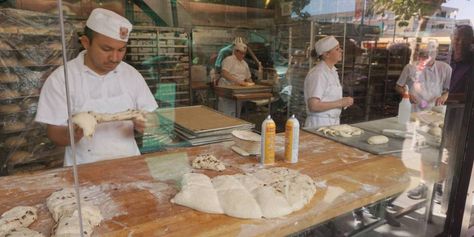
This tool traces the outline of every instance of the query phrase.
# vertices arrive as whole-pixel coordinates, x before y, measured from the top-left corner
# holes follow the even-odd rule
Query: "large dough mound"
[[[170,201],[204,212],[215,213],[208,207],[222,207],[222,212],[230,216],[241,218],[272,218],[284,216],[302,208],[310,202],[316,190],[314,182],[309,176],[302,174],[297,171],[286,168],[278,168],[262,169],[254,173],[216,176],[212,180],[212,186],[209,186],[208,177],[202,174],[185,174],[182,181],[183,187],[179,193]],[[217,200],[213,195],[210,199],[203,192],[212,192],[209,190],[215,190],[217,194]],[[178,201],[184,196],[188,197],[186,202]],[[193,185],[201,188],[188,188]]]

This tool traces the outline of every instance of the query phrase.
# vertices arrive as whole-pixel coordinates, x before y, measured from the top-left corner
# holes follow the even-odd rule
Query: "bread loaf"
[[[32,153],[24,151],[15,151],[17,152],[13,152],[9,157],[8,162],[9,165],[12,165],[24,163],[28,161],[33,157]]]
[[[0,99],[10,99],[15,98],[20,96],[19,92],[15,90],[8,89],[4,89],[6,90],[0,91]]]
[[[10,123],[5,123],[3,126],[3,131],[6,132],[14,132],[24,130],[26,126],[25,123],[21,122],[8,122]]]
[[[15,83],[19,81],[19,79],[17,75],[10,73],[0,73],[0,83]]]
[[[0,113],[7,114],[16,113],[21,111],[21,107],[15,104],[9,104],[5,105],[0,105]]]
[[[10,148],[14,148],[26,145],[27,144],[27,140],[23,137],[17,136],[19,137],[10,137],[6,139],[4,143],[5,147]]]

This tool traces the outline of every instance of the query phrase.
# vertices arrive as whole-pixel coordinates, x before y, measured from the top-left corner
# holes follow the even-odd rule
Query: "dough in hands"
[[[112,114],[102,113],[97,113],[89,111],[90,112],[81,112],[73,115],[72,122],[82,128],[85,136],[90,138],[93,136],[96,127],[98,123],[106,122],[127,120],[136,119],[146,121],[143,111],[135,110],[128,110],[126,111]]]
[[[193,168],[202,169],[207,169],[212,170],[221,171],[225,170],[225,166],[224,163],[219,160],[214,156],[210,154],[205,154],[203,155],[199,155],[193,160],[192,165]]]
[[[17,206],[7,211],[1,215],[0,222],[0,236],[4,236],[1,234],[6,234],[10,232],[14,229],[22,227],[27,227],[33,223],[37,218],[37,210],[35,207],[27,206]]]
[[[92,112],[82,112],[72,116],[72,122],[78,126],[83,129],[83,133],[85,137],[87,137],[91,138],[95,131],[95,128],[97,124],[97,121]]]
[[[370,136],[372,137],[368,138],[367,143],[373,145],[377,145],[384,144],[388,143],[389,139],[388,137],[381,135],[378,135],[374,136]]]

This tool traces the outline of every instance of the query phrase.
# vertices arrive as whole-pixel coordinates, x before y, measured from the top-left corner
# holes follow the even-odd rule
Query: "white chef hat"
[[[96,32],[111,38],[121,41],[127,42],[130,33],[132,29],[132,25],[127,19],[120,15],[112,11],[101,8],[95,8],[91,13],[86,23],[87,27]]]
[[[235,43],[234,49],[238,50],[242,52],[246,52],[247,50],[247,45],[243,43]]]
[[[315,43],[315,48],[316,52],[318,55],[322,55],[324,53],[329,51],[338,45],[339,43],[335,38],[334,36],[327,36],[319,40]]]

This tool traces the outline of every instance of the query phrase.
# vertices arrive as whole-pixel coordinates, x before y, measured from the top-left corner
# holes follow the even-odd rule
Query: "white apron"
[[[422,72],[417,71],[414,78],[412,78],[412,85],[410,89],[413,94],[417,100],[417,104],[414,106],[412,106],[412,112],[417,112],[430,109],[435,106],[436,99],[440,96],[442,90],[442,86],[437,81],[433,79],[434,78],[438,78],[438,70],[433,67],[433,77],[427,79],[423,76],[427,74]],[[424,70],[429,70],[428,68]]]
[[[341,109],[333,109],[321,112],[310,112],[307,109],[307,117],[305,121],[305,127],[317,128],[319,127],[336,125],[340,124],[340,119]],[[342,99],[342,88],[338,78],[337,77],[332,80],[327,89],[324,95],[324,97],[319,99],[323,102],[330,101],[334,101]]]
[[[97,125],[95,132],[92,138],[83,137],[76,145],[76,159],[78,164],[131,156],[140,155],[138,147],[134,138],[134,127],[132,121],[122,121],[102,123]],[[135,107],[133,100],[126,92],[127,88],[122,88],[122,83],[108,83],[108,87],[103,87],[101,91],[97,90],[99,83],[106,83],[98,79],[92,83],[88,83],[88,80],[83,80],[83,86],[84,90],[80,91],[76,91],[76,93],[82,93],[83,101],[79,101],[79,99],[73,100],[73,114],[78,112],[91,111],[102,113],[115,113],[124,111]],[[66,147],[65,166],[72,166],[72,152],[70,146]],[[89,76],[82,72],[82,77]],[[102,100],[101,96],[108,97]],[[115,80],[119,78],[111,78]]]

